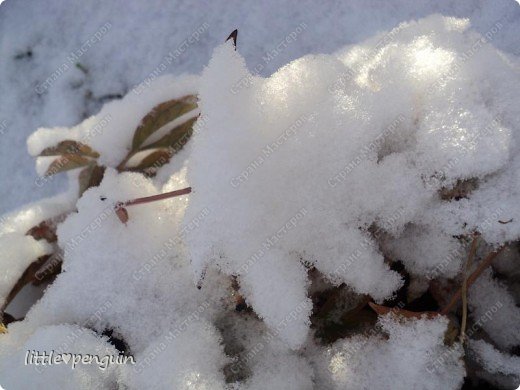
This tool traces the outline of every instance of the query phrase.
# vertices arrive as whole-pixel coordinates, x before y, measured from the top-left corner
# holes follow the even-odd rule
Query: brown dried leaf
[[[131,169],[133,171],[141,171],[152,168],[156,169],[168,163],[172,155],[168,149],[159,149],[154,151],[148,155],[136,166]]]
[[[75,141],[69,140],[65,140],[58,143],[58,145],[44,149],[40,154],[40,156],[53,156],[58,155],[73,154],[85,156],[95,158],[99,158],[99,153],[95,151],[89,146],[85,144]]]
[[[448,302],[454,292],[458,289],[459,285],[456,281],[448,279],[435,279],[430,281],[429,290],[432,296],[440,307],[444,307]]]
[[[105,167],[92,163],[82,170],[79,175],[79,195],[81,196],[86,190],[90,188],[99,186],[104,176]]]
[[[26,285],[37,280],[35,276],[36,273],[42,265],[46,262],[50,255],[46,255],[39,258],[29,265],[22,275],[11,289],[3,305],[0,309],[1,313],[9,304],[25,285]]]
[[[128,213],[125,207],[120,206],[115,208],[117,209],[115,210],[116,214],[122,223],[126,224],[129,218],[129,217]]]
[[[38,225],[30,229],[26,234],[32,236],[35,240],[39,240],[44,239],[51,243],[57,241],[56,225],[47,220],[42,222]]]
[[[369,306],[379,315],[384,315],[389,313],[393,313],[400,316],[407,318],[420,318],[424,316],[431,319],[442,314],[430,311],[415,312],[395,307],[392,308],[376,304],[372,302],[369,302]]]
[[[78,168],[88,165],[92,161],[85,157],[79,155],[73,154],[66,154],[59,157],[51,163],[45,175],[50,176],[62,172]]]
[[[193,132],[193,126],[197,119],[197,116],[189,119],[185,122],[177,126],[171,130],[165,135],[157,141],[151,144],[144,147],[143,150],[158,148],[166,148],[170,149],[171,155],[175,154],[178,151],[185,145],[191,136]]]
[[[10,323],[20,320],[18,319],[17,319],[10,314],[6,312],[3,313],[3,318],[1,318],[1,321],[6,328]]]
[[[478,179],[474,178],[464,180],[458,180],[454,186],[449,188],[445,187],[441,188],[439,192],[442,200],[450,201],[455,200],[457,201],[464,198],[468,198],[469,194],[477,188],[478,188]]]
[[[444,344],[450,346],[452,346],[454,343],[458,338],[460,331],[458,327],[457,327],[451,319],[450,321],[449,319],[447,328],[444,335]]]
[[[165,125],[184,114],[191,111],[197,107],[197,98],[193,95],[189,95],[176,99],[175,99],[161,103],[152,109],[141,121],[134,134],[132,145],[132,150],[135,151],[156,131]]]
[[[56,253],[51,255],[49,259],[41,266],[35,274],[35,280],[33,281],[33,285],[37,286],[43,283],[48,281],[52,281],[55,277],[61,273],[62,269],[62,253]]]

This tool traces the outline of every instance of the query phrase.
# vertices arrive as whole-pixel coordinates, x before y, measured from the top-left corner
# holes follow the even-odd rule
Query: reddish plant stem
[[[192,190],[190,186],[186,188],[165,193],[146,197],[138,198],[124,202],[119,205],[123,207],[147,203],[175,197],[191,193]]]
[[[488,256],[483,260],[480,263],[474,272],[468,277],[467,282],[467,289],[471,286],[482,273],[502,251],[505,247],[504,245],[497,250],[488,254]],[[457,291],[451,299],[449,303],[442,309],[441,314],[447,315],[450,310],[454,307],[462,295],[462,288],[457,290]]]

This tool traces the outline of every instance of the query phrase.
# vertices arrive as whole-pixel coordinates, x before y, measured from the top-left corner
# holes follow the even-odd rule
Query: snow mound
[[[90,364],[78,364],[73,368],[71,358],[58,364],[23,364],[27,359],[27,351],[49,352],[82,355],[96,355],[100,357],[109,356],[118,356],[118,351],[107,342],[107,338],[102,338],[95,334],[92,330],[70,325],[59,325],[39,328],[20,348],[8,351],[1,351],[0,368],[0,376],[2,380],[2,385],[9,389],[36,388],[46,389],[51,388],[57,388],[69,390],[103,389],[113,388],[117,385],[120,374],[118,365],[107,363],[102,370],[97,362]]]
[[[321,373],[331,377],[332,389],[394,389],[398,383],[398,388],[409,389],[458,389],[462,384],[465,373],[464,365],[461,358],[463,352],[459,345],[455,345],[451,348],[444,345],[444,333],[447,328],[447,320],[441,318],[433,320],[422,319],[416,320],[399,320],[390,314],[380,318],[379,323],[382,330],[389,335],[387,339],[377,335],[366,337],[359,336],[337,341],[326,353],[327,371]],[[393,373],[399,373],[398,377],[392,378]]]
[[[496,244],[520,237],[520,210],[517,206],[520,181],[512,178],[517,174],[519,117],[518,104],[520,81],[518,70],[490,44],[499,27],[495,25],[484,37],[471,30],[467,20],[434,15],[419,21],[400,24],[396,29],[331,55],[307,55],[285,66],[266,79],[249,72],[244,60],[229,42],[217,48],[199,83],[201,115],[188,164],[188,180],[194,189],[186,214],[189,220],[201,206],[212,210],[202,227],[187,235],[189,253],[196,276],[202,278],[208,264],[216,264],[226,273],[238,276],[247,301],[272,329],[296,308],[303,307],[281,337],[295,349],[305,340],[309,309],[305,285],[305,264],[314,266],[336,284],[345,283],[359,293],[369,294],[378,302],[391,296],[401,284],[400,276],[388,268],[379,247],[383,240],[415,275],[453,276],[460,268],[462,252],[453,237],[478,231],[489,243]],[[467,182],[477,183],[459,196],[446,196]],[[410,244],[411,232],[420,232],[418,242]],[[441,249],[433,258],[424,258],[425,252]],[[418,247],[433,236],[428,246]]]
[[[177,337],[173,335],[161,338],[148,346],[138,358],[142,362],[134,367],[125,366],[128,376],[125,380],[130,389],[151,389],[164,390],[171,389],[188,390],[192,389],[209,390],[226,389],[223,372],[223,368],[227,361],[220,343],[220,337],[214,328],[207,324],[194,324]]]
[[[471,353],[475,356],[477,361],[480,363],[487,373],[499,375],[500,380],[499,385],[504,388],[513,388],[520,383],[520,357],[501,352],[488,343],[482,340],[472,340],[470,344]]]
[[[498,280],[492,277],[492,273],[487,269],[469,290],[469,304],[472,311],[472,316],[490,336],[497,345],[505,349],[511,348],[520,344],[520,334],[518,331],[518,325],[520,322],[520,309],[516,303],[514,298],[505,286]]]

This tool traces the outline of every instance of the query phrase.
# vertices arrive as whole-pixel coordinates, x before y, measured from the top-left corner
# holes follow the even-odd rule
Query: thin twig
[[[125,202],[119,202],[114,206],[115,212],[118,217],[122,223],[126,225],[129,219],[129,215],[126,207],[135,205],[148,203],[162,200],[179,196],[191,193],[191,186],[183,189],[156,195],[129,200]]]
[[[471,268],[478,246],[478,235],[475,235],[471,245],[467,260],[464,267],[463,281],[461,295],[462,293],[462,316],[461,323],[460,338],[461,342],[464,342],[465,336],[465,332],[467,321],[467,299],[468,277],[468,273]]]
[[[192,190],[190,186],[186,188],[165,193],[146,197],[138,198],[124,202],[120,206],[130,206],[157,201],[170,198],[179,196],[191,193]]]
[[[505,247],[504,245],[497,250],[491,253],[483,260],[481,262],[473,273],[468,277],[467,282],[467,288],[469,288],[481,274],[492,262],[502,251]],[[461,297],[462,293],[462,289],[459,289],[454,295],[449,302],[440,313],[445,315],[449,313],[449,312],[456,304]]]

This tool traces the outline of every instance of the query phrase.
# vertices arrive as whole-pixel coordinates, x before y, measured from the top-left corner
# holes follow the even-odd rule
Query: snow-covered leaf
[[[63,140],[58,145],[44,149],[40,154],[40,156],[51,156],[73,154],[77,154],[83,156],[95,158],[99,158],[99,153],[95,151],[89,146],[83,143],[75,141],[67,140]]]
[[[184,114],[191,111],[197,107],[197,98],[191,94],[178,99],[174,99],[160,104],[153,108],[152,111],[145,116],[135,131],[132,143],[132,150],[136,150],[140,148],[143,143],[148,139],[148,137],[165,125]]]
[[[62,155],[53,161],[48,167],[45,175],[50,176],[62,172],[70,170],[75,169],[88,165],[92,161],[88,158],[79,155],[73,154],[66,154]]]

